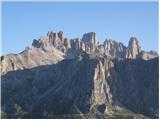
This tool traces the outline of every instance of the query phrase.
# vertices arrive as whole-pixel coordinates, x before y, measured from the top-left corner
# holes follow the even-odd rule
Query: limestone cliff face
[[[127,48],[121,43],[119,43],[113,40],[109,39],[110,40],[106,40],[104,43],[104,53],[111,56],[111,57],[116,58],[124,58],[125,54],[126,54],[126,50]]]
[[[133,37],[130,39],[128,47],[124,46],[123,44],[110,39],[106,39],[106,41],[102,44],[100,44],[95,32],[85,33],[82,38],[82,39],[77,38],[75,39],[69,39],[64,37],[64,33],[62,31],[56,32],[49,31],[47,34],[47,37],[41,37],[37,39],[34,39],[31,47],[27,47],[24,51],[18,54],[12,54],[2,57],[4,58],[1,63],[0,67],[1,69],[1,74],[6,73],[9,71],[20,69],[27,68],[35,67],[40,65],[53,64],[66,58],[70,59],[75,57],[79,51],[83,51],[89,54],[97,53],[97,52],[103,56],[107,56],[113,59],[117,58],[126,59],[140,59],[149,60],[159,56],[158,55],[157,53],[152,51],[150,52],[142,51],[138,42],[137,38]]]
[[[64,44],[64,33],[61,31],[57,33],[58,32],[54,32],[50,31],[52,32],[48,32],[47,37],[48,35],[49,40],[53,45],[54,47],[58,47],[59,45]]]
[[[118,61],[114,61],[114,70],[116,74],[115,77],[117,78],[109,80],[112,82],[111,89],[113,98],[113,102],[115,100],[120,102],[120,103],[133,111],[136,111],[147,116],[153,116],[158,114],[158,106],[155,106],[159,104],[158,99],[159,94],[158,89],[159,89],[158,82],[158,67],[159,65],[157,64],[159,59],[155,58],[156,59],[148,60],[149,61],[141,60],[130,60]]]
[[[114,114],[113,108],[119,106],[121,109],[126,108],[135,112],[152,118],[157,116],[158,112],[158,59],[151,60],[147,61],[139,60],[113,60],[104,58],[96,59],[89,59],[86,54],[83,59],[79,61],[74,59],[63,60],[57,64],[38,67],[31,69],[21,70],[10,72],[2,76],[2,110],[7,113],[9,118],[16,118],[16,116],[10,116],[11,114],[15,114],[14,105],[17,104],[21,106],[23,112],[26,112],[26,116],[30,118],[45,118],[44,111],[51,115],[58,116],[62,116],[59,118],[66,118],[66,114],[72,114],[73,105],[81,113],[76,113],[74,114],[84,115],[84,118],[87,115],[99,114],[105,118],[109,118],[106,116]],[[126,114],[123,112],[122,116]]]
[[[11,54],[1,57],[0,71],[2,76],[1,82],[2,86],[2,112],[8,116],[3,118],[67,118],[67,115],[72,116],[69,118],[144,118],[148,117],[153,118],[158,118],[159,93],[158,92],[159,88],[158,83],[159,77],[158,68],[159,64],[158,59],[158,54],[153,51],[148,52],[141,50],[137,38],[133,37],[130,39],[128,47],[120,43],[110,39],[108,39],[102,44],[100,44],[94,32],[84,34],[82,39],[77,38],[73,39],[65,38],[63,32],[52,32],[48,32],[47,37],[41,37],[34,40],[31,47],[27,47],[24,51],[18,54]]]
[[[106,39],[104,43],[99,45],[99,42],[96,33],[92,32],[88,33],[85,33],[82,38],[82,40],[78,38],[74,39],[69,39],[64,37],[64,33],[61,31],[57,32],[53,32],[51,31],[47,33],[47,37],[41,37],[36,40],[37,39],[34,39],[31,47],[27,47],[24,51],[18,54],[12,54],[2,57],[4,58],[1,62],[0,69],[1,67],[1,73],[3,74],[13,70],[28,68],[37,67],[35,66],[50,64],[54,64],[66,58],[70,59],[75,57],[79,51],[83,51],[89,54],[94,54],[95,52],[103,56],[107,56],[113,59],[117,58],[126,59],[140,59],[149,60],[159,56],[158,55],[157,53],[152,51],[148,52],[141,50],[138,40],[134,37],[131,37],[130,41],[129,42],[128,47],[124,46],[123,44],[110,39]]]
[[[48,44],[47,40],[41,38],[37,41],[38,40],[33,41],[32,47],[29,48],[29,47],[22,52],[18,54],[11,54],[4,56],[1,57],[1,64],[0,66],[1,70],[1,74],[4,74],[10,71],[13,71],[26,69],[36,67],[41,65],[54,64],[55,64],[60,61],[64,59],[65,58],[65,54],[55,48],[49,44]]]

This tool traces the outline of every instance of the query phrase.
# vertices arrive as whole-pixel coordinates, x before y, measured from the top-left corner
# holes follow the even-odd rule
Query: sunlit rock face
[[[132,58],[135,59],[140,52],[140,48],[141,49],[139,45],[139,43],[137,39],[138,38],[132,37],[131,36],[128,47],[129,51],[128,58]]]
[[[124,58],[126,54],[127,49],[123,44],[110,39],[107,39],[104,43],[104,53],[114,58]]]

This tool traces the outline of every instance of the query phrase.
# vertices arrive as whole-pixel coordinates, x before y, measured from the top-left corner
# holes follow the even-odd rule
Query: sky
[[[154,50],[158,51],[158,2],[100,2],[95,2],[2,2],[1,6],[2,28],[2,56],[11,53],[18,53],[24,50],[25,46],[31,46],[33,39],[37,39],[42,36],[46,36],[48,31],[53,31],[57,32],[61,30],[67,38],[82,38],[83,34],[87,32],[96,32],[97,36],[99,39],[100,43],[102,43],[108,38],[121,42],[128,47],[128,42],[130,37],[134,36],[138,39],[142,49],[147,51]]]

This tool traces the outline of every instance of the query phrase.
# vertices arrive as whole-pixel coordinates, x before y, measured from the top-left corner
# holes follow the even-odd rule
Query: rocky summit
[[[65,38],[63,31],[57,32],[49,31],[46,37],[41,37],[37,39],[34,39],[31,47],[26,47],[25,50],[20,53],[1,56],[0,73],[1,71],[1,118],[77,118],[155,118],[159,118],[159,57],[158,53],[152,50],[150,51],[145,51],[140,47],[138,39],[135,37],[131,37],[127,46],[121,43],[111,39],[106,39],[103,44],[100,44],[99,40],[95,32],[86,33],[80,38],[69,39],[71,38]]]

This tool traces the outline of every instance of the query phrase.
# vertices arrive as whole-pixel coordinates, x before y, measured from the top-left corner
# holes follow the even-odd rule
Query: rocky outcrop
[[[128,58],[134,59],[137,58],[138,54],[139,54],[141,49],[139,45],[139,43],[137,39],[138,38],[132,37],[131,37],[129,42],[128,49],[129,49],[127,57]]]
[[[47,44],[45,44],[37,43],[33,42],[34,47],[29,48],[18,54],[10,54],[6,56],[1,57],[1,64],[0,66],[1,70],[1,74],[5,74],[10,71],[20,70],[25,69],[31,68],[43,65],[51,64],[55,64],[60,61],[64,59],[65,58],[65,54],[64,54],[60,51],[56,49],[55,48],[50,46],[49,48]],[[42,47],[42,49],[40,48],[38,47]],[[37,41],[39,42],[42,40]]]
[[[50,31],[52,32],[48,32],[47,36],[48,36],[50,43],[52,43],[54,47],[57,47],[64,44],[64,33],[61,31],[57,33],[58,32],[54,32]]]
[[[110,40],[106,40],[104,43],[104,52],[105,54],[110,56],[114,58],[124,58],[124,57],[126,53],[126,49],[128,49],[121,43],[119,43],[113,40],[109,39]]]
[[[145,60],[148,60],[158,57],[158,56],[157,52],[153,51],[148,52],[142,51],[138,54],[138,58]]]
[[[69,39],[65,38],[64,41],[64,46],[67,48],[65,49],[70,49],[71,47],[71,41]]]
[[[99,44],[98,37],[97,39],[96,33],[92,32],[88,33],[85,33],[82,38],[82,40],[86,45],[86,46],[92,50],[96,50],[95,49]]]
[[[81,49],[84,51],[86,51],[86,46],[84,42],[81,42]]]
[[[128,59],[139,59],[148,60],[158,57],[158,53],[154,51],[148,52],[141,50],[141,48],[137,39],[138,38],[132,37],[131,38],[129,42],[128,47],[124,46],[122,43],[118,42],[115,41],[110,39],[106,39],[103,44],[98,46],[96,50],[97,53],[97,51],[101,54],[109,56],[109,57],[115,59],[113,58]]]
[[[59,33],[58,31],[58,36],[61,42],[61,44],[64,44],[64,34],[61,30]]]
[[[108,72],[110,71],[108,71],[112,66],[113,68],[112,64],[114,64],[109,60],[102,59],[102,60],[98,62],[97,66],[95,67],[94,78],[93,76],[94,85],[91,100],[92,98],[92,101],[93,105],[97,105],[106,104],[106,103],[108,104],[112,104],[112,94],[110,92],[110,86],[106,83],[108,82],[107,80],[109,76],[106,74],[110,74]]]
[[[83,51],[89,54],[97,54],[97,53],[103,56],[107,56],[113,59],[117,58],[124,59],[140,59],[149,60],[159,56],[158,55],[157,53],[152,51],[150,52],[141,51],[137,38],[133,37],[130,39],[128,47],[124,46],[123,44],[110,39],[106,39],[103,44],[99,45],[99,43],[96,33],[92,32],[88,33],[85,33],[82,38],[82,40],[78,38],[74,39],[72,39],[64,38],[64,33],[61,31],[57,32],[53,32],[51,31],[47,33],[47,37],[40,37],[40,38],[36,40],[36,39],[33,40],[32,47],[27,47],[24,52],[17,54],[15,54],[4,56],[6,60],[1,62],[1,73],[6,73],[10,71],[14,70],[13,67],[7,67],[10,66],[15,66],[16,69],[35,67],[39,65],[52,64],[57,62],[65,58],[69,58],[70,59],[75,57],[79,51]],[[27,59],[28,60],[25,64],[27,63],[29,65],[18,65],[22,63],[23,59]],[[18,64],[17,61],[22,61]],[[45,57],[43,56],[52,56],[50,57]],[[35,57],[30,57],[33,55]],[[20,66],[21,67],[16,67],[16,66]]]

